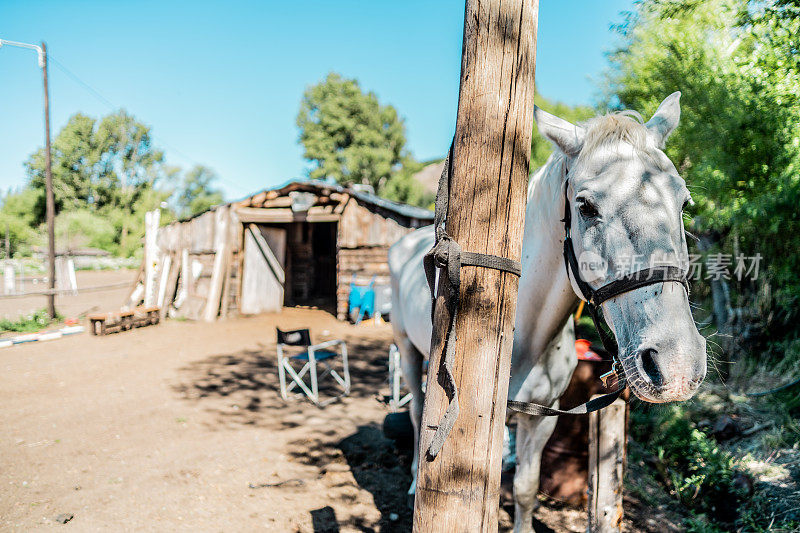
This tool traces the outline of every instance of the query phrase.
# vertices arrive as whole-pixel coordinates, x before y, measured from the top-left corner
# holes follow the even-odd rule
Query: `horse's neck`
[[[563,259],[563,199],[562,194],[564,163],[560,157],[552,156],[545,165],[532,176],[528,195],[522,251],[522,274],[519,287],[515,329],[515,351],[522,350],[528,357],[538,360],[549,344],[560,332],[577,300],[568,278]]]

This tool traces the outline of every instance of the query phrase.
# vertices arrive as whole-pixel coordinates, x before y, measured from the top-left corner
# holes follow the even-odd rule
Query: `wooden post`
[[[156,280],[157,268],[159,260],[159,251],[157,241],[158,231],[160,223],[160,210],[156,209],[145,213],[145,234],[144,267],[145,286],[144,303],[145,306],[154,306],[156,299]]]
[[[446,230],[464,250],[520,260],[526,201],[532,129],[538,0],[466,0],[460,89]],[[442,298],[445,284],[441,284],[435,312],[429,376],[420,436],[420,454],[414,516],[414,532],[497,532],[502,448],[518,282],[517,276],[488,268],[468,267],[461,268],[460,311],[455,326],[456,336],[454,375],[460,399],[460,414],[438,457],[431,461],[426,453],[449,400],[436,373],[440,367],[443,342],[449,317]]]
[[[181,259],[180,286],[175,301],[175,307],[179,309],[186,300],[189,294],[189,287],[193,281],[191,278],[191,267],[189,259],[188,249],[184,247],[181,251]]]
[[[165,299],[167,291],[167,285],[172,265],[172,255],[166,252],[161,263],[161,275],[158,283],[156,303],[156,307],[163,308],[165,304]]]
[[[41,45],[43,65],[42,63],[44,94],[45,134],[46,140],[45,154],[46,166],[45,172],[46,182],[46,216],[48,239],[48,254],[49,292],[47,297],[48,301],[48,316],[52,319],[56,318],[55,299],[55,279],[56,275],[55,268],[55,205],[52,178],[52,157],[50,130],[48,71],[48,57],[45,43],[43,41]]]
[[[227,271],[226,263],[228,259],[228,253],[227,255],[229,234],[228,230],[230,221],[229,208],[222,206],[217,208],[214,214],[214,248],[215,254],[211,280],[206,303],[202,316],[204,321],[210,322],[215,320],[219,312],[223,281],[223,277]]]
[[[169,269],[169,274],[167,279],[165,296],[160,305],[159,320],[165,319],[168,315],[170,308],[174,301],[177,288],[178,278],[182,268],[181,263],[181,257],[175,252],[171,252],[171,265]]]
[[[590,413],[589,451],[588,525],[586,533],[616,533],[620,531],[623,515],[623,482],[626,442],[626,402],[618,398],[614,403],[602,410]]]
[[[8,295],[12,294],[16,292],[15,271],[14,264],[10,261],[6,261],[4,265],[4,294]]]

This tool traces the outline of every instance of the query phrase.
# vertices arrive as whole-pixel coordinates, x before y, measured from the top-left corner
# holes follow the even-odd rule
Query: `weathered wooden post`
[[[520,260],[532,131],[538,0],[466,0],[460,88],[446,229],[463,250]],[[454,326],[456,334],[454,371],[461,411],[439,455],[431,461],[426,452],[448,403],[440,372],[443,342],[450,315],[443,301],[446,284],[441,283],[435,313],[430,370],[420,437],[420,456],[413,527],[416,532],[497,531],[502,447],[518,281],[515,275],[488,268],[469,266],[461,268],[460,310]]]
[[[160,210],[156,209],[145,213],[145,218],[144,273],[145,281],[144,306],[154,306],[156,299],[156,280],[158,261],[158,252],[157,237],[160,220]]]
[[[590,413],[589,448],[588,524],[586,533],[619,533],[623,516],[623,481],[626,445],[626,421],[627,403],[622,399],[618,399],[605,409]]]

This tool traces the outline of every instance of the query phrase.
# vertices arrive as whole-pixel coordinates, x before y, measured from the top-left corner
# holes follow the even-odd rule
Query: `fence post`
[[[532,131],[538,0],[466,0],[460,88],[446,229],[463,250],[520,260],[523,233]],[[435,314],[429,376],[420,433],[420,455],[414,513],[414,531],[419,533],[440,532],[497,532],[502,451],[518,280],[517,276],[492,269],[468,266],[461,269],[460,309],[454,326],[456,335],[453,375],[459,392],[460,414],[438,457],[431,460],[426,453],[449,400],[437,373],[440,368],[443,342],[449,318],[443,299],[446,283],[441,283]]]
[[[627,435],[626,431],[627,405],[624,400],[618,399],[608,407],[590,414],[589,443],[589,477],[588,500],[588,518],[587,533],[619,533],[623,516],[623,481]]]
[[[16,293],[15,272],[14,264],[10,261],[6,261],[4,265],[4,294],[8,295]]]

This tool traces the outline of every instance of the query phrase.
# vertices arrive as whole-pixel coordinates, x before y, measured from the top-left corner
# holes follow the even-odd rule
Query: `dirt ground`
[[[100,291],[82,292],[77,295],[57,295],[56,300],[57,308],[60,314],[66,318],[76,318],[82,314],[92,312],[113,310],[118,308],[128,295],[136,273],[136,270],[105,270],[103,271],[76,271],[76,280],[79,289],[108,285],[127,284],[123,287]],[[23,315],[28,315],[40,309],[45,308],[47,304],[46,296],[40,295],[20,297],[0,297],[0,318],[15,319]],[[28,291],[37,290],[36,286],[30,283],[25,286]],[[45,286],[39,285],[38,290],[42,290]]]
[[[0,388],[0,530],[25,531],[67,527],[77,531],[112,530],[160,531],[171,530],[223,531],[260,530],[298,532],[377,531],[410,531],[411,515],[405,494],[409,481],[410,450],[400,450],[382,435],[381,423],[388,412],[387,355],[392,332],[389,326],[353,326],[339,322],[323,311],[288,309],[279,314],[232,319],[211,324],[177,321],[103,337],[84,334],[49,342],[16,346],[0,351],[3,384]],[[314,342],[341,337],[349,344],[353,390],[351,396],[320,409],[301,399],[285,403],[279,397],[275,350],[275,328],[311,327]],[[584,531],[584,513],[547,504],[537,511],[537,531]],[[651,515],[627,506],[637,522],[651,520],[653,527],[627,525],[627,531],[662,531]],[[513,507],[506,497],[501,512],[501,532],[509,528]],[[57,524],[56,517],[73,515],[66,525]]]

